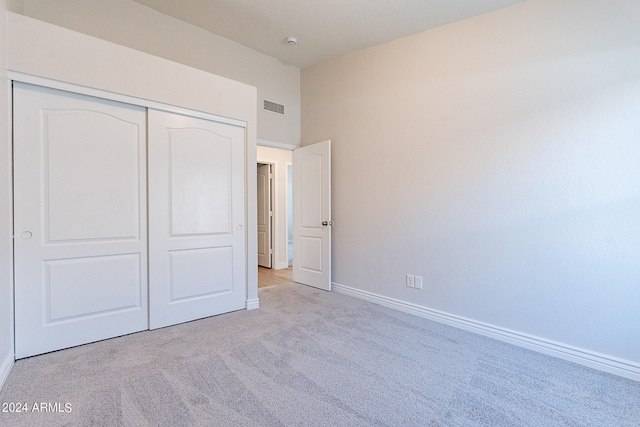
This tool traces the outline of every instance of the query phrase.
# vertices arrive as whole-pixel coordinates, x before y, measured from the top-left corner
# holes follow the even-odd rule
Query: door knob
[[[332,226],[334,225],[334,221],[330,220],[331,221],[323,221],[322,224],[324,226]]]
[[[25,231],[21,233],[21,238],[27,240],[31,238],[33,234],[29,231]]]

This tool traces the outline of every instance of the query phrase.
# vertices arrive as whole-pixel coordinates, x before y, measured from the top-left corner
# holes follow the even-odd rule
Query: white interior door
[[[149,145],[149,241],[150,329],[157,328],[244,308],[246,289],[244,202],[245,196],[245,130],[241,127],[213,121],[150,109],[148,113]]]
[[[293,275],[294,281],[326,290],[331,290],[331,227],[333,223],[331,219],[331,176],[330,141],[325,141],[293,150],[293,248],[294,252],[293,261]]]
[[[145,108],[24,84],[14,83],[14,208],[15,246],[15,354],[20,358],[147,329],[146,177]]]
[[[257,213],[258,243],[258,265],[263,267],[272,268],[272,220],[273,216],[271,192],[272,178],[271,169],[271,165],[265,164],[259,164],[257,168],[257,186],[258,202]]]

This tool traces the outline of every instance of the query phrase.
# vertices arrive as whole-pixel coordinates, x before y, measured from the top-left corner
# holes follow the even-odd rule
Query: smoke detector
[[[297,45],[297,39],[294,37],[288,37],[286,40],[287,44],[291,46],[293,46]]]

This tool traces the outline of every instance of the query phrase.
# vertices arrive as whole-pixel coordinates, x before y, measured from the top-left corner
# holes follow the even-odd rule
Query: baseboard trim
[[[255,299],[250,299],[246,300],[246,309],[249,310],[258,309],[259,307],[259,298],[253,298]]]
[[[275,270],[284,269],[288,268],[289,266],[288,262],[280,262],[282,263],[277,263],[274,268]]]
[[[640,381],[640,364],[550,340],[485,323],[395,299],[332,282],[334,292],[348,295],[394,309],[473,332],[485,336],[559,358],[637,381]]]
[[[14,364],[14,355],[12,350],[5,357],[5,358],[0,366],[0,390],[2,389],[5,383]]]

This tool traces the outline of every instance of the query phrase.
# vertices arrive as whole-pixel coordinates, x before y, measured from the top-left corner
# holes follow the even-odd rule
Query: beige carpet
[[[240,311],[159,330],[140,333],[18,361],[0,395],[0,402],[26,403],[29,413],[0,413],[0,426],[13,426],[385,426],[640,426],[640,383],[621,378],[342,295],[290,283],[260,289],[260,310]],[[33,412],[33,406],[42,403],[54,412]]]

